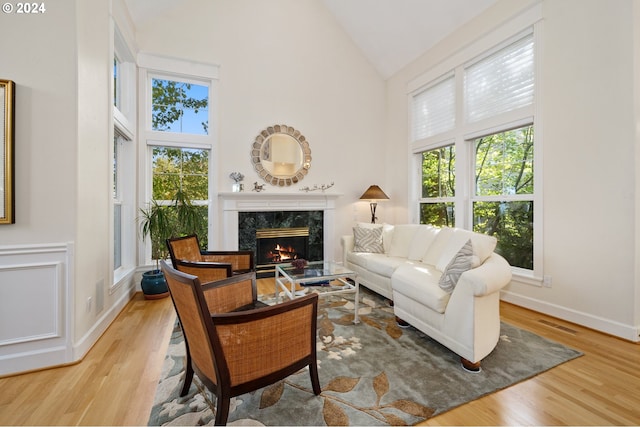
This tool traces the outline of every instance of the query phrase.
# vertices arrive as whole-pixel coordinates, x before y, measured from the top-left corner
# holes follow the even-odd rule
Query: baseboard
[[[627,325],[587,313],[575,310],[547,302],[513,293],[509,291],[501,291],[501,300],[538,312],[561,319],[592,329],[633,342],[640,342],[640,326]]]
[[[122,296],[104,313],[87,333],[77,342],[73,346],[73,361],[76,362],[82,359],[99,339],[115,319],[122,310],[133,297],[136,291],[135,283],[132,282],[127,292],[123,292]]]

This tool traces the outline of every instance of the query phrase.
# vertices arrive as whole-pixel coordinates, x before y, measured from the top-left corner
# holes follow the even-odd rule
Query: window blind
[[[467,123],[471,123],[533,104],[534,88],[534,47],[533,34],[531,34],[465,68],[464,75],[464,88],[465,118]]]
[[[455,83],[454,76],[452,75],[438,83],[413,96],[412,105],[412,131],[413,141],[415,141],[429,137],[454,128],[455,124]]]

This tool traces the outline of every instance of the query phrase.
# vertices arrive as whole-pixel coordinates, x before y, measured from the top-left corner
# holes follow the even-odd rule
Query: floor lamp
[[[371,223],[375,224],[377,218],[375,214],[378,200],[388,200],[389,198],[378,185],[371,185],[362,195],[359,200],[370,200],[371,218]]]

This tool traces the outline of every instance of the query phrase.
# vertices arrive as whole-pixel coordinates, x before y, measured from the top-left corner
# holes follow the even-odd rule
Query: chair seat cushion
[[[442,274],[433,266],[421,263],[407,263],[398,267],[394,272],[391,279],[393,291],[401,294],[439,313],[444,313],[450,298],[450,294],[439,287],[439,280]]]

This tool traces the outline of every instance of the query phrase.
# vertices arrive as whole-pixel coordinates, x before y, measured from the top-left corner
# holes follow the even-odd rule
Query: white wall
[[[128,283],[111,292],[107,291],[112,277],[110,258],[112,232],[109,206],[111,173],[110,152],[110,68],[112,63],[109,0],[82,1],[60,0],[46,4],[46,12],[38,15],[0,14],[0,77],[16,82],[15,170],[16,224],[0,226],[0,313],[15,313],[10,319],[3,319],[0,329],[0,375],[79,360],[99,337],[129,298],[134,284]],[[102,311],[95,310],[98,299],[103,303]],[[88,297],[93,302],[87,309]]]
[[[220,65],[218,147],[216,163],[219,192],[230,191],[233,181],[227,176],[234,170],[245,174],[245,187],[249,192],[255,181],[262,182],[253,169],[250,160],[250,146],[262,129],[274,124],[287,124],[301,131],[310,143],[313,161],[309,174],[298,185],[282,189],[268,185],[267,192],[299,192],[300,187],[336,183],[330,191],[344,194],[336,201],[338,234],[350,233],[356,207],[356,219],[369,222],[368,203],[356,201],[369,185],[376,183],[393,195],[383,181],[386,162],[383,150],[385,111],[385,88],[383,80],[361,54],[320,0],[194,0],[183,4],[159,18],[149,21],[136,34],[140,51]],[[340,250],[337,238],[336,251]]]
[[[635,149],[636,143],[634,107],[635,79],[633,40],[633,1],[604,2],[599,0],[547,0],[542,2],[543,18],[542,74],[539,81],[542,86],[542,99],[538,100],[542,126],[541,141],[543,152],[544,274],[552,277],[552,288],[545,288],[513,282],[503,296],[507,300],[629,339],[638,339],[638,280],[636,276],[635,193]],[[416,60],[388,81],[388,134],[407,140],[407,83],[468,44],[505,22],[535,2],[509,0],[500,2]],[[397,221],[407,221],[401,200],[396,196]],[[407,188],[407,176],[397,176],[392,188]],[[394,164],[407,164],[406,152],[393,157]],[[396,143],[389,138],[389,147]]]

